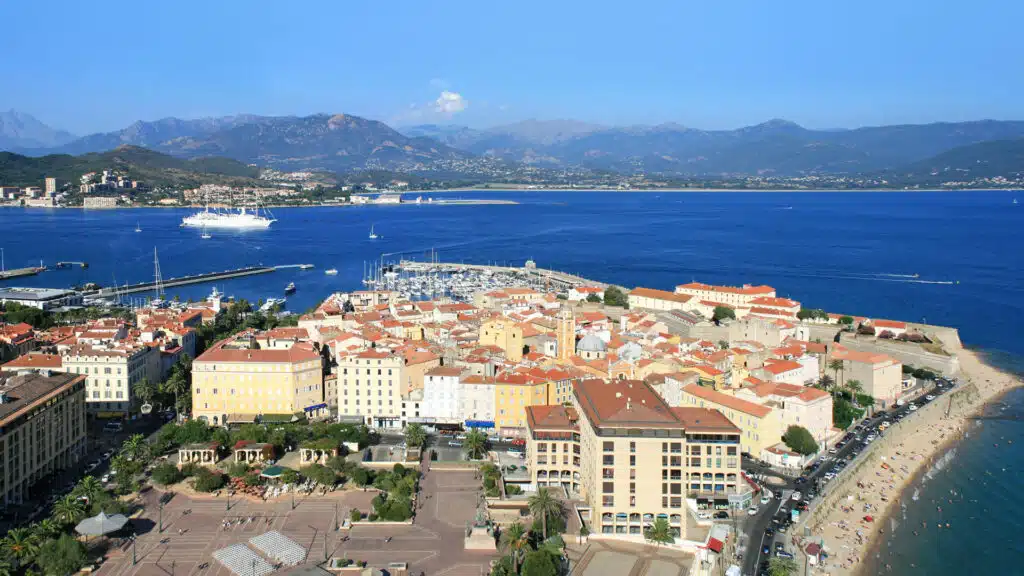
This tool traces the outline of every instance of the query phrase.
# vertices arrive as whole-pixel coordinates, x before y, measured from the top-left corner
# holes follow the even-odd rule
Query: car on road
[[[774,498],[777,499],[782,499],[782,492],[780,491],[775,491],[774,494]]]
[[[931,401],[935,399],[935,396],[930,394],[928,395],[926,395],[925,398],[927,401]]]
[[[705,520],[712,519],[712,513],[707,511],[699,511],[697,514],[697,518],[701,520]]]
[[[792,559],[794,558],[793,554],[790,553],[784,550],[778,550],[775,554],[776,557],[788,559]]]
[[[802,497],[802,496],[801,492],[797,491],[795,491],[791,496],[791,500],[795,501],[799,501]]]
[[[784,543],[780,542],[776,542],[774,546],[775,550],[778,551],[786,549]]]
[[[803,484],[807,482],[807,477],[804,476],[800,476],[795,480],[795,484]]]
[[[766,492],[762,495],[762,496],[760,500],[761,504],[766,504],[770,502],[771,501],[771,497],[770,493]]]
[[[751,506],[747,511],[748,515],[751,516],[755,516],[758,512],[758,508],[755,506]]]
[[[808,508],[808,502],[806,501],[799,501],[795,506],[796,509],[800,511],[806,511]]]
[[[448,446],[453,447],[462,447],[462,442],[458,440],[453,440],[448,442]]]
[[[771,538],[773,537],[775,532],[772,528],[767,528],[764,533],[765,538]]]
[[[762,554],[766,555],[770,555],[771,554],[771,550],[770,546],[766,544],[766,545],[763,546],[762,550]]]
[[[714,518],[717,519],[727,519],[729,518],[729,514],[725,511],[719,511],[714,514]]]
[[[911,404],[909,408],[910,411],[914,411],[918,410],[918,405],[916,404]]]

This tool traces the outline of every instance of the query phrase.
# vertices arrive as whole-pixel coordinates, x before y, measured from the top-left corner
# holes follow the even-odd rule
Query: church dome
[[[577,344],[577,350],[581,352],[605,352],[607,348],[606,343],[596,335],[590,334],[581,339]]]

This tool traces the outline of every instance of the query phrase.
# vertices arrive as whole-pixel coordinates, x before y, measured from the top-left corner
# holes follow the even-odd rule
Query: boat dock
[[[82,292],[83,296],[89,296],[110,297],[153,290],[158,287],[165,289],[180,286],[218,281],[273,272],[280,267],[262,266],[258,267],[249,267],[217,272],[206,273],[180,277],[163,279],[159,283],[155,281],[105,288]]]
[[[585,285],[606,288],[608,284],[564,272],[534,267],[529,263],[523,267],[518,267],[438,262],[433,263],[402,260],[398,266],[404,271],[420,273],[442,273],[447,274],[470,271],[497,274],[522,274],[534,277],[543,283],[557,289],[569,289],[573,287]]]
[[[62,261],[55,264],[55,268],[61,269],[68,268],[76,266],[82,268],[88,268],[89,266],[87,262]]]
[[[0,273],[0,280],[6,280],[21,277],[36,275],[46,270],[46,267],[33,267],[5,270]]]

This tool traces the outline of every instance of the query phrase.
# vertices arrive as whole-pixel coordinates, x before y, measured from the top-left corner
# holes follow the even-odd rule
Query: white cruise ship
[[[264,215],[260,215],[258,206],[255,210],[250,211],[243,207],[236,212],[232,211],[210,211],[209,207],[202,211],[183,218],[180,226],[187,227],[241,229],[267,229],[276,219]]]

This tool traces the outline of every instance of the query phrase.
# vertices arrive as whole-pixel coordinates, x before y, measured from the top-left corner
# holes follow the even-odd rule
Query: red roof
[[[766,285],[755,286],[747,285],[740,287],[710,285],[697,282],[690,283],[677,286],[677,289],[686,289],[698,291],[706,291],[747,295],[769,294],[775,292],[775,289]]]
[[[683,294],[679,294],[672,292],[654,289],[640,287],[636,287],[630,292],[630,296],[636,295],[634,296],[663,300],[673,301],[681,303],[685,303],[691,300],[692,296]]]

